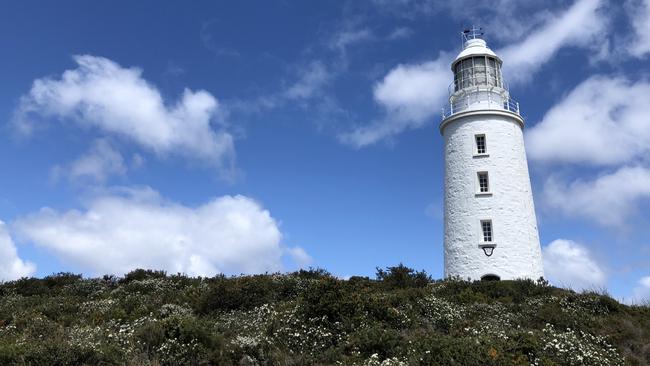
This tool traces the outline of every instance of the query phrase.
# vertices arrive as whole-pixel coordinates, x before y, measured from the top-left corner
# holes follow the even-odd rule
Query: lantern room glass
[[[454,68],[454,91],[458,91],[462,89],[475,86],[494,87],[502,87],[500,64],[495,58],[488,56],[475,56],[458,61]]]

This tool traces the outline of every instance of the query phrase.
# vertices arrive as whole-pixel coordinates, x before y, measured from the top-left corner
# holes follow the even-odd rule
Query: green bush
[[[351,291],[350,286],[346,286],[345,281],[329,277],[325,277],[310,284],[300,296],[298,301],[302,314],[306,319],[317,318],[324,318],[330,322],[341,322],[354,318],[363,307],[363,302],[360,291]]]
[[[397,330],[385,327],[379,323],[367,327],[363,327],[354,333],[350,340],[349,348],[360,353],[363,357],[368,358],[374,354],[378,355],[383,359],[389,358],[403,354],[405,350],[405,343]]]
[[[167,277],[166,272],[161,270],[140,269],[136,269],[126,274],[123,278],[119,280],[120,283],[127,284],[133,281],[142,281],[148,279],[164,279]],[[103,278],[106,280],[106,276]]]
[[[242,310],[251,309],[274,300],[275,291],[279,286],[267,275],[256,275],[229,279],[223,276],[218,277],[212,280],[207,291],[198,301],[197,307],[197,311],[202,314],[207,314],[220,311],[226,311],[238,309]]]
[[[376,268],[376,275],[377,279],[388,288],[400,288],[423,287],[427,286],[432,280],[430,276],[424,271],[416,271],[407,267],[400,263],[398,266],[388,267],[386,269]]]

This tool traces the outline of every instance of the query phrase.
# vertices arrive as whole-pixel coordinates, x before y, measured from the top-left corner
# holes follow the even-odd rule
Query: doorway
[[[483,281],[500,281],[500,277],[497,275],[491,274],[487,274],[481,277],[482,282]]]

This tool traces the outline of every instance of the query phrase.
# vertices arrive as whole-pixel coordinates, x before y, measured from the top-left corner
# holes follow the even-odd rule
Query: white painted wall
[[[525,151],[522,127],[515,116],[505,111],[476,111],[456,115],[443,122],[442,132],[445,143],[445,189],[444,218],[445,230],[444,243],[445,277],[454,276],[476,280],[487,274],[496,274],[502,279],[530,278],[535,280],[543,275],[542,259],[533,199]],[[492,256],[488,257],[479,246],[482,241],[480,221],[484,219],[491,219],[493,224],[493,242],[497,245]],[[480,170],[489,172],[491,196],[477,196],[478,188],[477,174]],[[475,157],[475,134],[485,134],[488,156]]]

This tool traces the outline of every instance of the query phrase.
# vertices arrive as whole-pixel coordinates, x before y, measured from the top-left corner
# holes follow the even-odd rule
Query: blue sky
[[[373,275],[376,268],[402,263],[442,277],[442,140],[437,128],[451,78],[449,63],[461,49],[459,32],[470,23],[483,26],[489,46],[502,57],[512,97],[520,102],[526,122],[526,141],[547,276],[557,284],[577,288],[604,288],[627,302],[650,298],[650,242],[646,235],[650,213],[650,140],[648,60],[650,53],[650,4],[649,0],[485,1],[370,0],[317,2],[284,1],[194,2],[92,2],[77,1],[4,3],[0,10],[1,79],[0,192],[0,279],[67,271],[93,275],[124,272],[140,266],[199,275],[287,271],[306,266],[322,267],[340,276]]]

